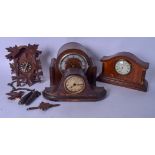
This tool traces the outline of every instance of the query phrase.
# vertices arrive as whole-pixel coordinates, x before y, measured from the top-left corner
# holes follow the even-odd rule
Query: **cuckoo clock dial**
[[[38,45],[30,45],[30,44],[27,46],[18,46],[7,48],[9,54],[5,56],[11,61],[10,66],[12,71],[13,77],[12,75],[12,80],[17,82],[17,86],[19,86],[27,84],[30,86],[35,83],[38,82],[42,81],[41,80],[40,76],[43,75],[41,64],[39,57],[39,56],[41,53],[42,52],[38,50]]]
[[[43,96],[48,99],[50,100],[57,101],[96,101],[100,100],[104,98],[106,94],[106,90],[102,87],[97,87],[96,84],[96,79],[97,67],[95,66],[94,65],[92,60],[88,54],[87,50],[81,45],[82,44],[72,42],[66,44],[62,46],[58,52],[57,59],[53,58],[51,62],[50,71],[50,87],[45,88],[43,92]]]
[[[24,62],[20,64],[19,65],[19,70],[24,73],[27,73],[31,71],[32,69],[32,64],[28,62]]]
[[[133,54],[128,52],[121,52],[111,56],[106,56],[101,59],[102,65],[102,71],[97,79],[99,81],[108,83],[112,84],[126,87],[142,91],[147,91],[148,84],[146,80],[145,79],[146,70],[149,68],[149,63],[147,63],[141,60]]]

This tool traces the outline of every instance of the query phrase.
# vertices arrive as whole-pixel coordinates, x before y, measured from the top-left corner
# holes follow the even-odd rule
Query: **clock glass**
[[[31,71],[32,67],[32,65],[28,62],[24,62],[20,64],[19,67],[20,71],[24,73],[27,73]]]
[[[130,73],[131,71],[131,64],[127,61],[122,59],[118,61],[117,61],[115,65],[115,69],[118,74],[122,75],[126,75]]]
[[[85,88],[85,82],[83,78],[79,76],[75,75],[73,75],[68,77],[67,77],[64,83],[64,86],[67,92],[68,91],[69,93],[78,94],[76,93],[81,93]]]
[[[88,63],[84,56],[77,54],[68,54],[63,57],[62,58],[60,61],[59,66],[60,71],[63,71],[67,69],[68,68],[80,68],[84,70],[85,72],[88,68]]]

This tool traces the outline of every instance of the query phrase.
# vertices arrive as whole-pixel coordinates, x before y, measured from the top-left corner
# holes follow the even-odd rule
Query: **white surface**
[[[0,107],[0,117],[155,117],[155,105],[153,101],[155,97],[154,98],[155,86],[155,63],[154,59],[155,55],[154,53],[155,49],[155,38],[0,38],[0,60],[1,79],[0,86],[1,90],[0,99],[1,102]],[[36,43],[40,44],[39,49],[43,51],[41,58],[44,74],[44,78],[42,83],[33,85],[33,87],[41,91],[45,88],[49,86],[49,75],[48,70],[51,57],[56,57],[57,52],[60,47],[65,43],[69,42],[71,41],[75,41],[80,43],[87,47],[95,60],[99,60],[102,56],[114,54],[118,52],[125,51],[131,52],[137,55],[138,57],[147,62],[150,62],[150,69],[148,70],[146,78],[149,82],[149,91],[146,93],[130,89],[125,88],[102,83],[96,83],[100,86],[104,86],[108,94],[106,99],[98,102],[68,102],[60,102],[61,106],[56,108],[51,109],[45,112],[39,110],[31,111],[26,111],[27,107],[23,106],[19,106],[16,102],[8,100],[5,94],[11,89],[6,85],[11,79],[10,73],[9,62],[5,57],[7,53],[5,48],[10,46],[14,46],[15,44],[20,45],[31,43],[31,44]],[[31,106],[36,106],[42,101],[47,101],[41,97],[34,102]],[[98,70],[100,71],[101,64]]]
[[[60,37],[64,36],[75,37],[73,36],[83,37],[87,36],[88,37],[104,37],[102,36],[111,37],[133,37],[137,36],[141,37],[148,36],[155,37],[155,32],[154,9],[154,0],[90,0],[64,0],[37,0],[37,4],[35,0],[0,0],[0,15],[1,23],[0,32],[1,36],[5,36],[8,37],[12,36],[17,37],[35,37],[53,36]],[[28,7],[28,11],[22,11],[27,9]]]

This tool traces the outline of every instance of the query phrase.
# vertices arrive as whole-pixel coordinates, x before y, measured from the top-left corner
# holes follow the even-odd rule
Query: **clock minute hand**
[[[75,84],[78,85],[85,85],[83,84]]]
[[[69,88],[72,88],[76,86],[82,85],[84,84],[74,84]]]

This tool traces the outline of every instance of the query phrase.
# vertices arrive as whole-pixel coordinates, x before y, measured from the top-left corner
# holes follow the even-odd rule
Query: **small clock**
[[[23,46],[19,46],[11,47],[7,48],[7,51],[10,53],[5,57],[11,61],[10,66],[12,71],[13,77],[12,75],[12,80],[17,82],[17,86],[19,86],[27,84],[30,86],[35,83],[37,82],[41,82],[41,75],[43,75],[41,64],[39,57],[39,56],[41,53],[42,52],[38,50],[38,45],[31,45],[29,44],[28,46],[24,45]]]
[[[46,87],[44,91],[43,92],[43,96],[47,99],[54,101],[96,101],[104,99],[106,95],[106,90],[102,87],[97,87],[96,84],[96,78],[97,68],[94,64],[87,51],[81,44],[73,42],[65,44],[61,47],[58,53],[57,58],[57,59],[53,58],[51,62],[50,71],[50,87]]]
[[[143,61],[133,54],[128,52],[121,52],[111,56],[106,56],[101,59],[102,65],[102,71],[98,77],[97,80],[99,81],[108,83],[134,89],[142,91],[147,91],[148,83],[145,79],[146,70],[149,68],[149,63]]]

